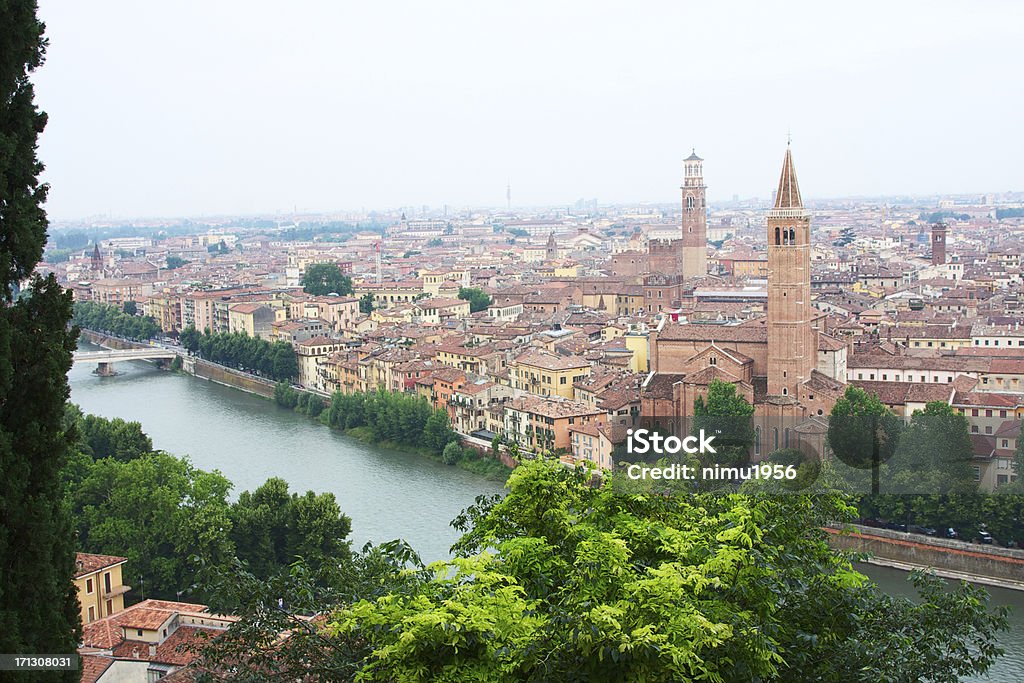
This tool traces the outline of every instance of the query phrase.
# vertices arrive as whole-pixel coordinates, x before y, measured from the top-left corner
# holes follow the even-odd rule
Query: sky
[[[748,2],[606,2],[599,0],[293,2],[178,0],[174,2],[39,0],[49,42],[46,64],[34,76],[38,104],[50,117],[38,149],[51,187],[48,209],[51,219],[161,217],[384,209],[406,206],[505,206],[506,183],[511,183],[512,206],[566,205],[582,198],[614,203],[676,201],[684,159],[694,148],[703,159],[709,200],[771,196],[789,135],[804,198],[1024,190],[1023,2]]]

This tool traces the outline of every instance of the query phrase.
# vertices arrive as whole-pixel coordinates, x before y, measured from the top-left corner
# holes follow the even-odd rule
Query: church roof
[[[790,147],[787,145],[786,151],[775,202],[774,208],[778,209],[799,208],[803,207]]]
[[[696,155],[695,151],[695,147],[692,151],[691,155],[684,160],[685,161],[703,161],[703,159]]]

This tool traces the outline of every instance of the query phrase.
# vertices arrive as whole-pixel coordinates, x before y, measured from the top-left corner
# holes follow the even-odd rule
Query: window
[[[111,583],[111,577],[110,572],[105,572],[104,577],[105,593],[109,594],[112,590]]]
[[[754,445],[755,455],[761,455],[761,430],[759,425],[755,429],[755,441]]]
[[[88,609],[88,622],[91,622],[95,620],[95,607],[91,605]]]
[[[86,580],[86,590],[87,594],[92,594],[94,589],[93,588],[93,580],[94,579],[90,578]]]
[[[143,634],[143,630],[141,629],[137,629],[137,634],[138,636],[142,636]]]
[[[560,379],[560,384],[564,385],[567,383],[567,379],[565,376],[561,376]]]
[[[107,600],[106,603],[106,614],[109,615],[113,612],[113,605],[112,600]]]
[[[991,425],[987,425],[986,427],[985,425],[985,433],[990,435],[991,434],[992,434],[993,429]]]
[[[976,482],[980,482],[981,478],[981,470],[980,466],[975,466],[974,468],[973,466],[974,480]]]

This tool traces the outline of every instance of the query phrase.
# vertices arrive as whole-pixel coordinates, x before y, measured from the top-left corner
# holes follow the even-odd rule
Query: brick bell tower
[[[767,221],[768,241],[768,395],[798,397],[797,386],[809,379],[817,361],[817,338],[812,325],[810,249],[810,215],[803,207],[790,148],[787,144],[783,166],[773,209],[769,212]]]
[[[689,278],[707,275],[707,230],[705,188],[702,173],[702,159],[696,155],[694,150],[684,161],[684,179],[681,187],[682,197],[682,277]]]

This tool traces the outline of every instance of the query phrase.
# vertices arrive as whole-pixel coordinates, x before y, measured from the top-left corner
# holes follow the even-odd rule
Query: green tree
[[[457,298],[469,301],[471,312],[476,312],[484,310],[492,303],[492,298],[481,289],[477,288],[468,288],[460,287]]]
[[[305,495],[289,494],[287,482],[278,478],[271,478],[253,492],[244,491],[231,509],[233,526],[231,535],[237,551],[237,557],[245,562],[257,577],[267,578],[285,570],[300,558],[315,571],[327,565],[336,564],[349,558],[350,550],[346,539],[351,530],[351,520],[342,514],[333,493],[316,494],[310,490]]]
[[[708,388],[707,399],[699,395],[694,402],[694,415],[692,431],[695,435],[702,430],[709,434],[715,435],[715,446],[717,453],[711,456],[715,462],[722,464],[734,464],[746,462],[754,439],[754,432],[751,418],[754,408],[743,396],[736,394],[736,386],[731,383],[713,379]]]
[[[182,330],[179,335],[179,343],[187,350],[194,355],[198,351],[201,335],[192,324]]]
[[[842,463],[856,470],[871,470],[871,493],[877,495],[880,489],[880,465],[891,457],[899,441],[902,423],[876,396],[867,394],[863,389],[850,385],[835,404],[830,414],[827,438],[828,445]]]
[[[143,432],[140,422],[129,422],[119,418],[109,419],[94,415],[82,415],[76,406],[68,409],[78,411],[77,427],[81,450],[95,459],[110,458],[121,461],[127,461],[143,456],[153,450],[153,444],[148,435]]]
[[[124,463],[108,458],[95,461],[70,494],[70,501],[78,527],[80,543],[84,551],[127,556],[125,582],[149,597],[173,599],[179,590],[197,597],[191,588],[203,567],[224,566],[235,553],[230,539],[231,520],[227,494],[232,484],[218,472],[206,472],[195,468],[186,460],[155,451]]]
[[[442,452],[442,461],[447,465],[455,465],[463,456],[463,452],[462,448],[457,441],[452,441],[445,446]]]
[[[125,302],[122,307],[125,314],[132,316],[136,316],[138,309],[136,302],[130,300]]]
[[[176,269],[185,265],[189,262],[180,257],[176,256],[168,256],[166,259],[166,268],[170,270]]]
[[[319,295],[336,294],[346,296],[353,292],[351,278],[343,274],[339,266],[333,263],[310,264],[306,269],[302,279],[303,290],[308,294]]]
[[[359,309],[361,313],[368,314],[374,310],[374,298],[372,294],[368,292],[361,297],[359,301]]]
[[[914,412],[908,426],[903,430],[893,457],[883,466],[887,490],[895,494],[931,493],[938,494],[969,494],[978,491],[972,468],[973,451],[968,420],[946,403],[940,401],[927,403],[924,410]]]
[[[71,294],[61,287],[52,274],[44,278],[32,275],[41,258],[47,238],[47,218],[43,207],[49,187],[37,180],[44,167],[36,156],[37,138],[46,125],[46,115],[36,109],[30,74],[42,64],[44,53],[43,24],[37,19],[35,0],[11,0],[0,4],[0,169],[0,474],[0,653],[74,653],[81,635],[78,601],[72,581],[75,553],[72,522],[62,500],[62,471],[73,436],[65,430],[64,405],[69,392],[66,378],[78,334],[67,327],[72,315]],[[20,681],[78,680],[79,672],[23,672]],[[24,292],[19,289],[27,279],[30,284]]]
[[[607,479],[595,487],[590,472],[539,459],[525,463],[509,477],[507,497],[482,499],[455,522],[466,533],[456,546],[457,559],[432,565],[425,579],[381,597],[341,606],[330,620],[331,650],[350,653],[358,661],[358,680],[477,680],[672,681],[685,680],[806,682],[904,680],[954,681],[964,674],[984,672],[1000,653],[994,638],[1006,625],[1004,610],[987,611],[985,590],[964,584],[955,589],[922,574],[915,577],[922,603],[883,595],[840,553],[832,550],[819,526],[827,519],[847,519],[850,507],[837,495],[762,497],[735,495],[619,496]],[[354,646],[368,644],[368,656]]]

